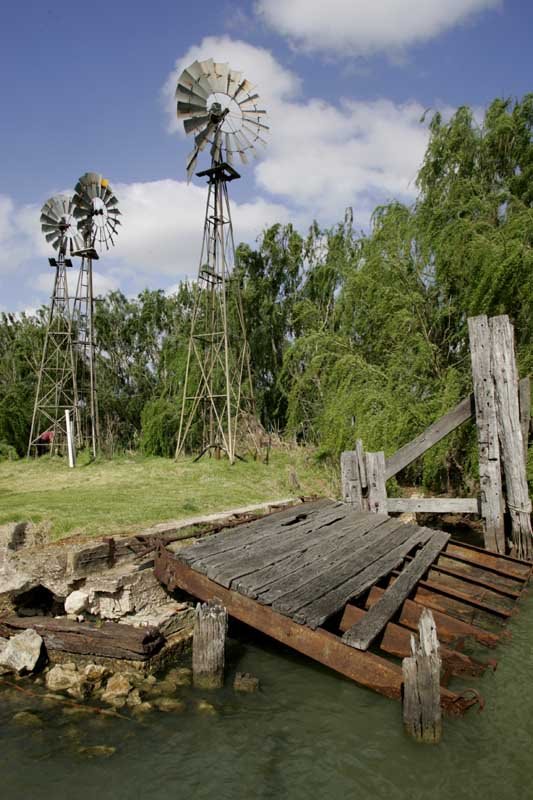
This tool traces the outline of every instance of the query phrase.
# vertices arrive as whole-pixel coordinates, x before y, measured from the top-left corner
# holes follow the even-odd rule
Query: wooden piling
[[[216,603],[210,603],[202,604],[198,603],[196,607],[193,641],[193,683],[195,687],[205,689],[222,688],[224,681],[225,645],[228,615],[224,607]]]
[[[477,430],[478,435],[479,472],[481,495],[481,509],[485,524],[484,536],[486,549],[503,554],[505,553],[505,543],[500,454],[494,383],[492,378],[491,337],[488,319],[485,314],[468,320]]]
[[[418,644],[414,636],[411,637],[411,656],[402,660],[403,682],[403,721],[406,732],[418,741],[428,743],[436,743],[440,740],[442,731],[440,684],[441,660],[435,623],[430,609],[424,609],[420,615]]]
[[[366,474],[368,485],[368,510],[374,513],[387,513],[387,503],[385,473],[385,459],[383,450],[378,452],[369,452],[365,453],[365,458]]]
[[[498,430],[504,464],[507,500],[512,526],[512,555],[520,559],[533,560],[533,536],[531,522],[531,504],[527,482],[523,436],[520,412],[518,379],[514,349],[514,331],[507,315],[502,315],[490,319],[491,356]]]
[[[346,451],[341,453],[341,480],[342,498],[344,502],[349,504],[356,510],[363,511],[362,490],[361,483],[359,474],[358,451]]]

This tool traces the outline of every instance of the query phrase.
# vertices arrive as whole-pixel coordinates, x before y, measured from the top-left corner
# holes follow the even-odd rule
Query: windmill
[[[28,456],[48,449],[52,453],[62,452],[66,448],[67,438],[65,411],[75,411],[78,404],[75,361],[73,347],[67,276],[67,269],[73,266],[70,257],[83,243],[74,215],[73,198],[69,195],[58,195],[49,199],[42,208],[40,217],[41,227],[47,241],[57,252],[57,256],[48,259],[51,267],[55,269],[55,275],[36,390],[28,449]]]
[[[227,184],[241,177],[234,167],[237,157],[246,165],[250,155],[256,155],[258,144],[266,145],[263,133],[269,129],[265,123],[266,111],[258,106],[259,96],[249,81],[225,64],[209,60],[194,62],[180,74],[176,90],[177,114],[183,121],[186,134],[194,134],[194,147],[187,159],[187,176],[190,180],[201,152],[210,144],[210,167],[196,174],[207,179],[208,187],[203,238],[194,307],[192,314],[176,452],[176,457],[183,453],[195,433],[201,456],[208,451],[225,452],[231,464],[235,461],[238,430],[244,410],[253,405],[249,352],[239,284],[233,277],[235,250]]]
[[[75,332],[77,349],[81,360],[81,373],[78,388],[78,402],[77,413],[79,421],[78,434],[78,446],[88,446],[96,457],[99,445],[99,427],[95,361],[94,298],[92,262],[100,257],[97,251],[107,250],[113,245],[117,234],[120,213],[117,199],[107,180],[97,173],[87,172],[79,179],[75,187],[73,215],[77,220],[82,239],[80,248],[73,253],[82,258],[78,279],[73,311],[73,327]]]

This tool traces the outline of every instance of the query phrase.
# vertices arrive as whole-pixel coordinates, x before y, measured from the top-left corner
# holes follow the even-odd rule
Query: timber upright
[[[199,450],[199,457],[208,452],[225,452],[231,464],[237,457],[238,432],[244,412],[253,410],[253,396],[249,354],[240,288],[234,274],[235,250],[227,184],[241,177],[232,165],[237,154],[245,165],[250,154],[255,154],[257,142],[266,144],[259,133],[268,128],[264,123],[265,111],[257,107],[258,94],[252,93],[252,84],[227,65],[208,60],[191,64],[179,77],[176,93],[178,118],[183,118],[186,133],[195,132],[195,146],[187,161],[187,174],[190,181],[200,151],[211,144],[211,166],[196,174],[207,179],[208,189],[203,240],[191,325],[176,451],[176,457],[187,450]]]

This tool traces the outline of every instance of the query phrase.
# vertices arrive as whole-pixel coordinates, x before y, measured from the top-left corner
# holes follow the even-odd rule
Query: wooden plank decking
[[[156,554],[156,576],[171,590],[178,588],[201,600],[219,600],[232,616],[368,687],[390,697],[400,698],[402,678],[400,662],[391,658],[408,656],[409,639],[424,606],[434,609],[437,628],[444,643],[443,660],[447,674],[480,675],[488,665],[454,649],[463,646],[465,639],[490,648],[500,641],[503,626],[531,575],[531,565],[450,542],[449,534],[391,519],[387,515],[353,511],[349,505],[328,500],[320,500],[284,510],[252,522],[205,537],[173,555],[161,543]],[[449,713],[461,713],[475,701],[441,686],[442,705]]]

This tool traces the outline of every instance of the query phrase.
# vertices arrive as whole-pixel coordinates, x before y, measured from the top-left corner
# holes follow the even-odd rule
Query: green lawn
[[[70,470],[63,459],[48,459],[9,461],[0,463],[0,523],[24,520],[52,523],[52,538],[78,534],[93,535],[124,532],[135,532],[154,523],[212,513],[242,506],[304,494],[328,495],[335,491],[329,473],[318,465],[311,452],[298,449],[273,454],[269,465],[251,461],[230,466],[226,460],[204,459],[197,464],[185,459],[178,462],[160,458],[125,457],[107,461],[99,461]],[[296,490],[288,477],[293,470],[301,488]]]

